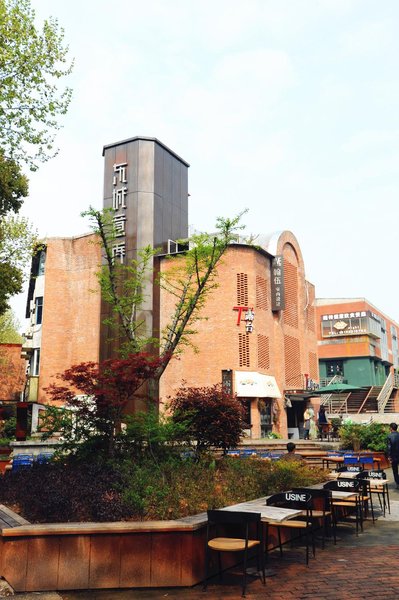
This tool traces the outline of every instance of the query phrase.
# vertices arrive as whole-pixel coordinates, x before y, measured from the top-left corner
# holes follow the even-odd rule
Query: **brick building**
[[[202,314],[203,318],[197,325],[193,343],[199,352],[187,347],[177,360],[172,360],[161,379],[160,396],[163,402],[176,391],[183,381],[189,386],[205,386],[224,381],[246,402],[251,436],[256,439],[273,430],[287,436],[287,429],[299,429],[303,419],[304,401],[309,380],[318,380],[314,298],[314,287],[306,281],[302,256],[297,240],[291,232],[284,231],[264,239],[263,247],[235,243],[229,247],[218,269],[218,287],[209,295]],[[283,258],[283,279],[280,291],[285,294],[285,309],[281,310],[273,304],[274,260],[277,256]],[[162,289],[160,301],[161,329],[167,324],[173,309],[173,301]],[[251,309],[253,319],[248,331],[247,309]],[[168,268],[170,261],[165,260],[161,268]]]
[[[96,274],[100,261],[100,248],[93,233],[69,238],[48,238],[41,243],[40,248],[33,258],[26,311],[26,316],[30,321],[23,346],[23,353],[28,362],[28,378],[25,392],[26,408],[33,406],[32,422],[34,427],[39,407],[47,402],[45,388],[55,381],[56,375],[75,364],[85,361],[99,361],[100,319],[100,307],[101,301]]]
[[[16,402],[20,399],[25,383],[25,362],[21,357],[21,344],[15,343],[0,343],[0,403]]]
[[[193,341],[199,352],[186,349],[178,360],[172,360],[160,381],[160,398],[163,403],[184,380],[190,385],[210,385],[222,381],[246,401],[251,434],[256,439],[272,430],[287,435],[287,428],[298,429],[303,418],[304,402],[309,382],[318,378],[318,369],[313,286],[307,282],[300,248],[293,234],[286,231],[263,238],[257,246],[241,243],[231,244],[218,269],[218,288],[212,292],[203,310],[205,319],[198,323],[198,333]],[[116,354],[115,342],[110,343],[107,326],[102,322],[108,311],[98,294],[92,292],[97,286],[96,272],[101,259],[99,246],[95,243],[93,234],[72,238],[48,238],[33,259],[27,309],[31,322],[24,348],[30,366],[26,399],[30,403],[45,404],[47,400],[45,390],[57,374],[82,361],[105,359]],[[187,237],[188,219],[187,163],[155,138],[139,137],[104,146],[104,207],[113,209],[117,234],[112,251],[115,260],[123,262],[136,257],[139,249],[148,244],[161,249],[160,269],[168,269],[171,262],[164,255],[180,250],[177,240]],[[145,289],[145,304],[140,314],[150,335],[167,325],[172,309],[172,298],[151,288],[151,284]]]

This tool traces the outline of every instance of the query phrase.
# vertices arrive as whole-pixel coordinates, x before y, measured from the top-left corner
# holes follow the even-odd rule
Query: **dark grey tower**
[[[188,234],[188,163],[155,138],[143,137],[136,137],[103,147],[104,163],[104,208],[114,208],[114,223],[117,233],[113,248],[114,259],[125,263],[137,256],[137,250],[149,245],[166,253],[168,246],[168,241],[187,238]],[[154,291],[150,285],[145,291],[146,300],[140,318],[145,320],[149,334],[153,331],[154,324],[153,317],[157,315],[158,310],[154,303]],[[109,328],[102,326],[100,357],[104,359],[115,355],[115,344],[107,342]],[[106,317],[107,309],[104,305],[102,313]]]

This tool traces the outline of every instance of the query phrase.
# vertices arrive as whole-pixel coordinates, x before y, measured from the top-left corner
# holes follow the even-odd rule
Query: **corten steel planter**
[[[0,537],[0,575],[18,592],[97,589],[145,587],[190,587],[202,581],[204,576],[206,525],[206,513],[174,521],[91,523],[67,523],[28,525],[2,529]],[[269,548],[277,546],[277,534],[275,528],[269,526]],[[234,564],[237,558],[231,554],[229,563]]]

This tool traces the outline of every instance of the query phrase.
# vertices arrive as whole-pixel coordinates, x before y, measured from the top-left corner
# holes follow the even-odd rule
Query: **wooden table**
[[[261,515],[261,520],[265,522],[270,522],[281,523],[285,520],[294,518],[302,514],[302,510],[297,510],[279,507],[270,506],[266,506],[266,498],[263,499],[242,503],[223,508],[223,510],[238,511],[260,513]]]

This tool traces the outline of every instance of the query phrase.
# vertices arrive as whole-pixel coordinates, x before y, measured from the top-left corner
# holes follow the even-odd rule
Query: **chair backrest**
[[[363,455],[359,456],[359,462],[364,465],[365,464],[375,465],[374,464],[374,457],[371,455]]]
[[[328,482],[322,486],[324,487],[322,488],[334,491],[345,491],[349,492],[358,493],[362,486],[362,481],[358,479],[350,479],[340,478],[340,479],[333,481]]]
[[[302,510],[308,510],[312,508],[312,497],[307,490],[303,490],[299,492],[294,490],[290,490],[292,491],[283,492],[273,495],[266,500],[266,504],[269,506],[277,506]]]
[[[358,464],[359,462],[358,458],[357,456],[349,455],[344,455],[344,465],[354,464]]]
[[[39,464],[45,464],[51,461],[53,457],[53,453],[49,452],[43,452],[45,453],[40,453],[37,455],[36,462]]]
[[[369,471],[365,471],[370,479],[379,479],[384,480],[387,478],[386,474],[384,470],[379,469],[377,470]]]
[[[347,464],[336,469],[336,472],[342,473],[343,472],[356,472],[356,473],[360,472],[364,469],[363,465],[359,464]]]
[[[317,488],[293,488],[292,492],[305,493],[310,495],[312,499],[312,508],[319,508],[315,505],[320,501],[324,504],[323,508],[325,511],[330,510],[331,504],[331,490],[326,489],[322,488],[323,489]]]

